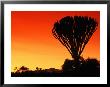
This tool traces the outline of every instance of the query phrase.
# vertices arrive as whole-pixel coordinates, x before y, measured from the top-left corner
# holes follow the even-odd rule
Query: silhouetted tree
[[[36,70],[39,70],[38,66],[37,68],[36,66]]]
[[[20,67],[19,71],[28,71],[30,69],[24,66],[23,66],[21,67]]]
[[[14,67],[14,72],[18,71],[18,67]]]
[[[54,26],[52,30],[53,36],[57,39],[67,48],[70,53],[72,57],[72,59],[73,57],[75,61],[78,62],[81,54],[85,46],[88,42],[91,37],[96,30],[98,28],[96,28],[98,25],[97,21],[93,18],[85,16],[73,16],[75,17],[69,16],[67,16],[58,21],[54,23]]]

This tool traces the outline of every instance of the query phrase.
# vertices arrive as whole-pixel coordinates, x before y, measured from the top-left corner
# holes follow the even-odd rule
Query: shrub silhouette
[[[62,64],[62,69],[63,73],[69,74],[71,76],[100,76],[100,64],[98,60],[94,59],[87,59],[79,61],[79,67],[78,68],[74,67],[74,62],[76,61],[72,60],[66,59],[63,65]]]
[[[94,59],[86,59],[81,68],[81,69],[83,72],[84,73],[87,75],[96,75],[100,76],[100,62],[98,60]]]
[[[62,65],[62,70],[65,72],[69,72],[73,71],[74,61],[72,60],[67,59],[63,62],[65,63]]]
[[[22,66],[18,69],[17,70],[16,72],[24,72],[29,70],[30,69],[24,66]]]
[[[78,16],[70,17],[72,16],[67,16],[58,21],[54,23],[54,26],[52,30],[53,36],[61,42],[68,50],[72,57],[73,58],[74,58],[77,67],[79,60],[80,56],[85,46],[88,42],[93,34],[96,30],[98,25],[97,21],[93,18],[85,16]]]

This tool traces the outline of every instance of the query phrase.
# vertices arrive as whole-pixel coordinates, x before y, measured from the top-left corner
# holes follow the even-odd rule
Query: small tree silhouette
[[[68,50],[74,60],[78,63],[78,62],[80,58],[80,56],[85,46],[88,42],[93,34],[96,30],[98,28],[96,28],[98,25],[97,21],[93,18],[85,16],[78,16],[70,17],[72,16],[67,16],[61,19],[61,20],[54,23],[54,26],[52,30],[53,36],[61,42]]]
[[[29,70],[30,69],[24,66],[23,66],[21,67],[20,67],[19,71],[24,72]]]

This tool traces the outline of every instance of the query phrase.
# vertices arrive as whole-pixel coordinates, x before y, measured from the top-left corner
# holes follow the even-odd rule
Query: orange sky
[[[67,58],[71,59],[71,56],[65,47],[56,39],[54,37],[51,32],[54,24],[55,22],[65,16],[74,16],[78,15],[83,16],[89,16],[95,18],[98,22],[99,24],[100,20],[100,12],[96,11],[85,12],[73,11],[49,11],[12,11],[11,14],[11,47],[12,51],[11,56],[12,60],[11,62],[12,66],[11,68],[13,71],[13,68],[17,66],[18,67],[23,66],[23,65],[28,67],[31,69],[35,69],[35,67],[44,68],[48,68],[52,67],[57,68],[61,68],[61,65],[65,62],[63,61]],[[90,57],[94,57],[98,59],[99,61],[100,57],[100,29],[98,25],[98,28],[86,46],[82,54],[81,55],[86,58]]]

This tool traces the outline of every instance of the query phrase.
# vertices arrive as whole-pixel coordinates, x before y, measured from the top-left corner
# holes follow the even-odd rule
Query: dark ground
[[[37,67],[35,71],[29,70],[29,68],[23,66],[17,70],[15,71],[17,72],[11,72],[11,76],[14,77],[99,77],[100,75],[100,64],[98,60],[94,59],[88,59],[79,61],[79,64],[76,68],[74,64],[76,63],[72,60],[66,59],[63,65],[62,64],[62,68],[61,70],[53,68],[47,69],[42,70],[42,69]]]

